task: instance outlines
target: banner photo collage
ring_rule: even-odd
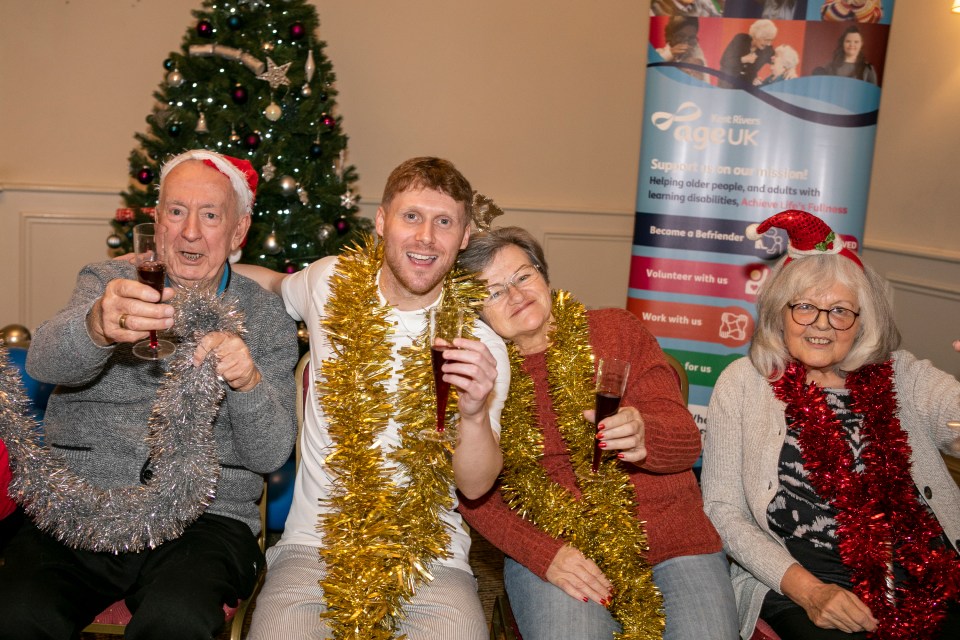
[[[722,369],[746,353],[753,330],[756,295],[775,261],[786,249],[786,233],[775,228],[755,242],[746,238],[746,227],[787,209],[799,209],[822,217],[852,250],[859,251],[863,233],[886,49],[894,1],[884,0],[653,0],[633,243],[627,307],[645,322],[665,350],[683,362],[690,382],[690,410],[703,429],[710,393]]]

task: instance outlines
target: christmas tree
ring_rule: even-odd
[[[250,160],[261,174],[252,223],[242,260],[290,273],[325,255],[332,254],[370,227],[369,220],[356,216],[358,196],[350,189],[356,178],[355,168],[345,163],[346,138],[336,111],[333,67],[323,53],[325,43],[314,39],[319,23],[315,8],[304,0],[204,0],[201,9],[193,12],[196,22],[189,26],[180,49],[164,60],[165,78],[154,95],[158,103],[147,118],[148,132],[135,134],[139,145],[129,156],[131,185],[122,195],[126,206],[118,210],[107,244],[116,255],[131,250],[132,226],[151,221],[155,212],[160,167],[165,160],[187,149],[204,148]]]

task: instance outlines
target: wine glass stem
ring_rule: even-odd
[[[149,345],[150,349],[156,351],[159,347],[157,333],[154,329],[149,332]]]

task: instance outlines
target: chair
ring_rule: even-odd
[[[674,356],[669,353],[664,351],[664,355],[668,363],[672,368],[676,377],[678,385],[685,404],[689,403],[689,383],[686,371],[682,363]]]
[[[758,618],[754,632],[751,637],[751,640],[780,640],[780,638],[772,628],[762,619]]]
[[[124,635],[125,628],[132,615],[122,598],[103,610],[82,632],[87,633],[94,633],[110,635]],[[264,582],[265,572],[265,567],[260,572],[251,595],[247,599],[239,601],[236,607],[231,607],[225,604],[223,608],[225,625],[230,624],[230,640],[241,640],[244,621],[250,605],[255,599]],[[262,552],[266,550],[267,513],[267,482],[265,481],[262,493],[258,503],[260,515],[261,529],[257,539]]]
[[[284,530],[285,521],[292,503],[297,468],[299,464],[300,452],[300,434],[303,422],[307,396],[306,391],[311,383],[310,362],[309,351],[300,358],[295,372],[296,392],[296,403],[298,434],[295,450],[288,461],[279,469],[268,476],[269,489],[268,494],[267,513],[268,529],[274,532]]]

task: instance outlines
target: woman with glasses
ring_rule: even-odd
[[[757,323],[748,356],[729,365],[719,378],[710,401],[705,438],[702,483],[706,508],[732,560],[731,574],[738,603],[742,637],[749,638],[760,616],[785,640],[887,638],[960,638],[960,555],[960,492],[939,453],[957,455],[960,433],[949,424],[960,417],[960,382],[899,348],[900,339],[886,282],[842,243],[839,237],[818,217],[799,211],[784,211],[747,231],[752,240],[774,227],[788,231],[788,253],[768,277],[757,299]]]
[[[675,376],[653,336],[633,314],[621,309],[586,310],[566,292],[551,290],[541,245],[524,229],[508,227],[473,235],[459,258],[460,267],[479,273],[490,291],[480,317],[508,342],[511,353],[511,389],[501,418],[504,467],[500,485],[479,501],[461,501],[460,510],[470,525],[505,553],[504,582],[523,640],[566,638],[609,640],[622,631],[629,637],[661,637],[673,639],[737,638],[736,614],[727,565],[718,536],[703,512],[701,495],[691,468],[700,453],[700,433],[680,394]],[[594,428],[594,366],[600,357],[628,360],[631,367],[619,411]],[[594,441],[605,452],[598,472],[591,471]]]

